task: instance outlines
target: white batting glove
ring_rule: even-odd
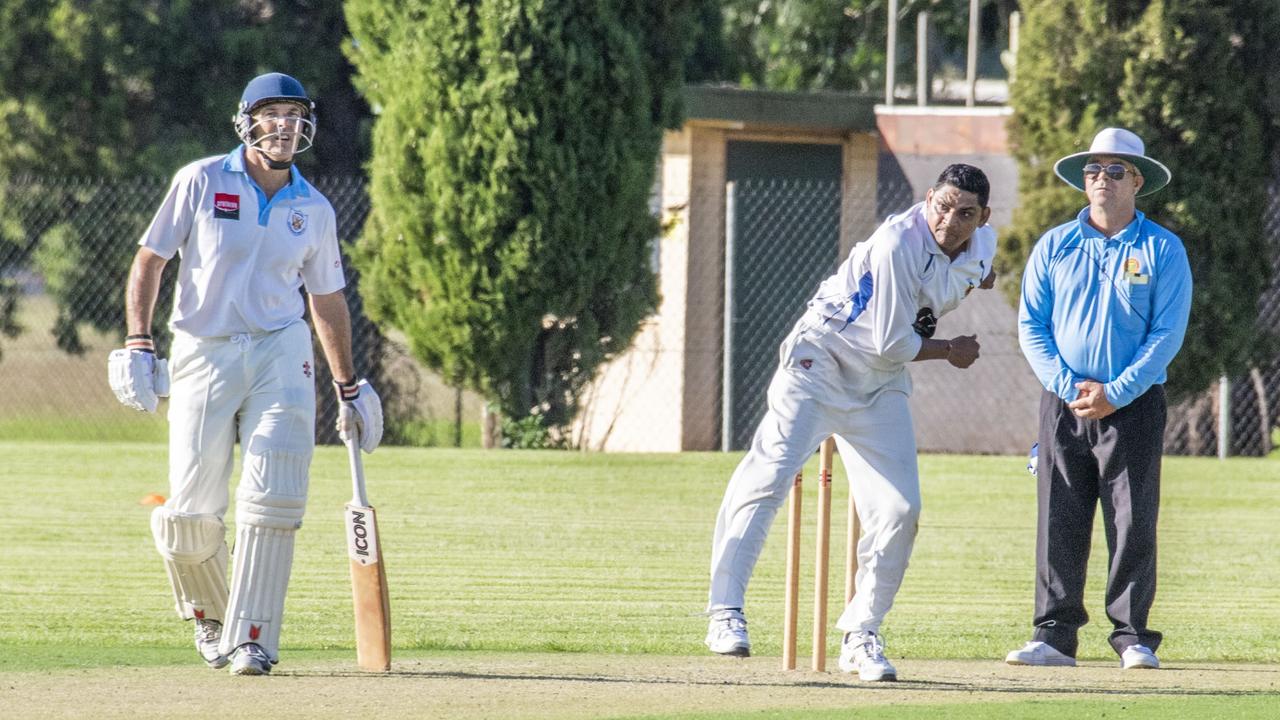
[[[382,406],[379,396],[366,379],[357,382],[344,383],[334,380],[340,402],[336,426],[340,436],[345,443],[351,436],[357,438],[360,446],[365,452],[372,453],[380,443],[383,433],[383,417]]]
[[[169,385],[167,361],[156,359],[151,337],[147,336],[128,336],[125,349],[112,350],[108,359],[108,378],[113,391],[119,401],[126,406],[145,412],[155,412],[158,406],[159,397],[168,395]]]

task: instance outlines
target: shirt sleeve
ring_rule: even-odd
[[[1124,407],[1143,394],[1163,375],[1182,345],[1188,323],[1193,287],[1189,264],[1184,247],[1178,242],[1164,252],[1155,273],[1153,312],[1145,339],[1136,352],[1132,361],[1115,379],[1103,386],[1108,399],[1117,408]]]
[[[175,174],[165,197],[149,226],[137,244],[150,250],[166,260],[172,259],[185,243],[191,231],[201,195],[203,175],[189,166]]]
[[[324,212],[319,213],[322,227],[317,228],[317,243],[314,251],[304,263],[302,269],[303,282],[307,292],[313,295],[323,295],[339,291],[346,286],[340,251],[336,234],[336,220],[331,206],[326,206]]]
[[[913,360],[920,351],[922,339],[911,327],[916,318],[920,268],[912,246],[912,238],[900,232],[885,232],[875,238],[868,257],[874,290],[873,299],[868,308],[871,315],[871,342],[877,355],[891,362],[904,364]]]
[[[1023,274],[1021,297],[1019,307],[1019,342],[1023,353],[1042,386],[1066,402],[1074,401],[1079,394],[1074,384],[1083,380],[1068,367],[1061,357],[1053,332],[1052,316],[1054,299],[1049,263],[1051,240],[1050,235],[1044,235],[1033,249]]]

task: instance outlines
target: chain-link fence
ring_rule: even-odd
[[[124,332],[124,285],[136,245],[168,187],[164,180],[149,178],[110,180],[23,178],[0,188],[0,333],[0,437],[75,437],[89,439],[152,439],[163,436],[163,418],[129,414],[116,403],[106,382],[106,353],[120,345]],[[353,344],[358,370],[378,388],[388,408],[387,441],[431,445],[474,444],[479,442],[480,399],[446,386],[410,358],[402,343],[383,336],[364,314],[356,275],[348,262],[348,301],[352,312]],[[359,235],[370,209],[364,179],[360,177],[319,178],[313,183],[335,206],[340,243],[345,247]],[[326,363],[317,363],[317,431],[320,442],[338,442],[333,426],[337,410]],[[179,257],[166,266],[153,325],[161,354],[166,355],[170,339],[166,326]]]
[[[722,447],[746,448],[764,411],[764,391],[778,363],[778,344],[796,322],[818,283],[830,275],[839,262],[840,182],[829,180],[751,179],[728,183],[726,212],[727,314],[724,355],[723,424]]]
[[[105,356],[123,337],[123,287],[136,242],[168,187],[163,180],[64,180],[28,178],[0,187],[0,399],[0,437],[111,439],[158,439],[164,436],[164,418],[126,413],[113,399],[105,379]],[[839,263],[840,188],[837,182],[741,180],[730,191],[727,257],[731,258],[726,353],[722,410],[723,444],[744,447],[764,408],[765,389],[777,362],[777,347],[816,287]],[[1034,440],[1037,385],[1017,348],[1015,312],[995,293],[980,293],[941,321],[939,333],[980,332],[984,359],[962,376],[930,362],[911,368],[915,389],[912,401],[921,450],[1021,452]],[[374,380],[388,406],[388,441],[426,445],[479,444],[481,399],[446,386],[414,362],[397,338],[384,336],[364,315],[354,274],[349,285],[358,368]],[[1229,380],[1229,403],[1222,403],[1218,386],[1171,409],[1166,443],[1170,453],[1214,454],[1218,449],[1221,407],[1229,406],[1230,454],[1260,455],[1272,451],[1280,419],[1280,360]],[[357,236],[369,211],[363,178],[320,178],[314,182],[334,205],[344,246]],[[915,199],[909,184],[880,180],[875,197],[853,201],[875,203],[877,218],[906,209]],[[318,436],[330,443],[336,407],[320,362]],[[1280,279],[1280,193],[1273,192],[1267,227],[1276,277]],[[1278,279],[1264,296],[1258,311],[1280,331],[1280,283]],[[154,330],[163,336],[176,261],[167,268]]]
[[[1207,455],[1224,452],[1233,455],[1266,455],[1273,451],[1280,440],[1280,356],[1269,362],[1253,367],[1243,376],[1231,378],[1199,396],[1182,402],[1171,413],[1165,444],[1175,452],[1196,455]],[[1258,311],[1263,327],[1280,337],[1280,186],[1273,185],[1269,192],[1269,202],[1265,219],[1265,230],[1270,250],[1271,284],[1258,301]],[[1227,421],[1223,422],[1224,404]]]

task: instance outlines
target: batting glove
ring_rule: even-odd
[[[380,443],[383,433],[383,417],[382,406],[379,396],[367,380],[353,381],[345,383],[334,380],[340,401],[338,417],[336,425],[340,438],[345,442],[354,437],[365,452],[372,453]]]
[[[153,342],[149,335],[134,335],[126,337],[126,348],[111,351],[108,360],[108,379],[114,393],[119,401],[126,406],[145,412],[156,412],[159,397],[167,396],[169,391],[168,361],[156,359]]]

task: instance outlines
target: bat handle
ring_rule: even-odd
[[[364,473],[358,434],[358,428],[353,427],[345,442],[347,449],[352,479],[353,495],[352,504],[359,507],[369,507],[366,493]]]

